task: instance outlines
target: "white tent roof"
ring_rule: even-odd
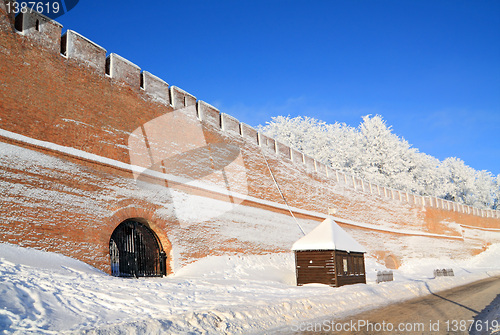
[[[341,250],[351,252],[366,252],[366,249],[357,242],[332,219],[333,218],[328,217],[309,233],[294,243],[291,250]]]

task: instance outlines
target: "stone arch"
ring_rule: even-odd
[[[108,262],[108,271],[111,275],[110,257],[109,250],[109,244],[112,233],[116,230],[119,225],[128,220],[137,221],[149,229],[154,232],[166,256],[166,275],[172,274],[172,266],[173,262],[172,257],[172,245],[167,235],[166,229],[168,225],[166,221],[155,216],[154,213],[158,207],[153,204],[141,201],[127,201],[121,203],[127,206],[123,207],[115,211],[112,216],[107,219],[107,231],[104,235],[101,243],[106,246],[106,251]]]
[[[154,231],[150,228],[146,220],[142,218],[131,218],[122,222],[113,232],[110,238],[109,247],[111,270],[111,274],[115,276],[128,277],[144,277],[161,276],[166,275],[166,256],[162,245]]]

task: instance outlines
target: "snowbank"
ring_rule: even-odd
[[[385,269],[370,258],[366,263],[368,283],[334,288],[316,284],[294,287],[295,279],[293,253],[266,255],[208,257],[184,267],[174,276],[165,278],[131,279],[111,277],[83,263],[57,254],[28,249],[8,244],[0,244],[0,329],[5,333],[26,333],[49,334],[62,332],[71,333],[119,334],[194,333],[233,334],[264,333],[271,329],[291,326],[302,320],[331,315],[343,317],[356,312],[454,287],[495,275],[500,275],[500,269],[488,267],[499,257],[500,245],[491,246],[486,252],[465,262],[458,263],[443,259],[424,260],[406,264],[395,272],[395,281],[375,285],[376,271]],[[457,276],[432,279],[432,271],[436,266],[453,267]]]

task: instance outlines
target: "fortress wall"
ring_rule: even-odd
[[[291,149],[291,159],[294,163],[299,164],[304,164],[304,157],[302,153],[294,149]]]
[[[78,33],[71,30],[67,30],[62,37],[61,42],[61,54],[65,56],[69,59],[73,59],[79,64],[84,64],[91,68],[96,72],[102,75],[105,73],[106,55],[106,50],[100,46],[94,43]]]
[[[335,218],[361,240],[372,234],[394,242],[389,244],[379,243],[369,249],[372,256],[393,261],[404,259],[408,253],[400,244],[417,237],[431,244],[438,240],[452,241],[439,249],[462,256],[483,250],[485,245],[499,240],[494,230],[500,228],[496,211],[484,211],[427,197],[416,196],[378,186],[329,168],[309,157],[262,134],[177,87],[172,86],[114,53],[105,58],[105,50],[79,34],[69,31],[59,39],[61,54],[54,52],[58,34],[48,31],[48,36],[12,33],[12,22],[1,10],[0,48],[2,85],[0,89],[0,129],[26,136],[31,140],[15,139],[13,135],[0,132],[0,144],[4,149],[0,166],[2,195],[0,213],[4,219],[0,224],[1,240],[59,252],[85,261],[109,272],[108,245],[112,230],[122,221],[131,217],[145,217],[169,253],[169,272],[208,254],[286,252],[301,234],[290,216],[283,195],[308,232],[327,215],[329,207],[336,210]],[[156,164],[148,169],[161,175],[142,174],[137,182],[130,166],[129,137],[135,139],[141,149],[139,160]],[[175,149],[165,147],[158,133],[176,137],[184,147]],[[169,173],[191,180],[189,184],[170,178]],[[475,227],[490,229],[492,234],[478,234]],[[219,158],[206,154],[216,147]],[[147,123],[161,118],[165,124]],[[168,123],[178,119],[184,120],[180,125]],[[468,226],[466,236],[462,225]]]
[[[170,105],[170,98],[169,85],[163,80],[155,76],[147,71],[143,71],[141,74],[141,88],[149,95],[154,99],[158,100],[162,103],[166,105]]]
[[[175,109],[179,109],[195,105],[196,103],[196,97],[178,87],[174,86],[170,86],[170,92],[172,99],[172,105]]]
[[[291,158],[291,150],[289,147],[282,143],[278,141],[276,141],[276,151],[280,158],[290,160]]]
[[[255,145],[259,145],[258,138],[258,131],[252,127],[244,123],[241,123],[241,130],[243,138],[250,143],[254,144]]]
[[[136,65],[124,58],[112,52],[106,59],[106,74],[110,76],[114,80],[118,82],[127,84],[131,88],[135,90],[139,90],[141,85],[141,79],[140,75],[141,71],[140,67]]]
[[[29,36],[31,41],[52,54],[58,55],[60,53],[61,45],[61,37],[62,25],[46,17],[35,12],[33,13],[24,13],[20,12],[15,19],[15,28],[25,36]]]
[[[221,129],[226,132],[231,133],[234,135],[241,135],[240,123],[237,119],[227,114],[223,113],[221,113]]]

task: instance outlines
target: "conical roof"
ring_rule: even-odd
[[[366,252],[366,249],[357,242],[330,217],[328,217],[309,233],[294,243],[291,250],[341,250],[351,252]]]

